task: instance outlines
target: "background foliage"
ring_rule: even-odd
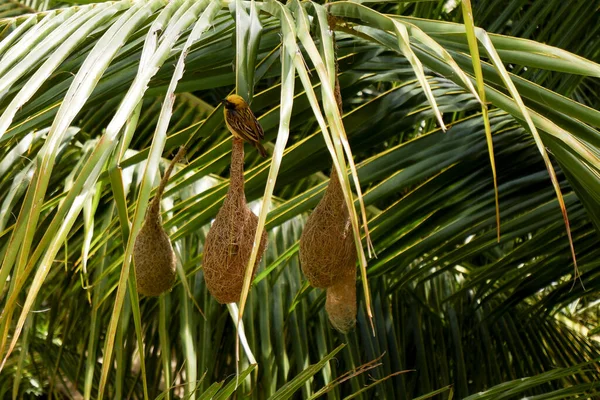
[[[501,240],[498,244],[494,184],[481,106],[469,84],[476,77],[463,19],[464,5],[457,1],[337,2],[326,7],[338,20],[336,42],[344,110],[343,121],[357,168],[377,258],[369,259],[368,270],[376,337],[372,334],[361,289],[356,331],[344,336],[331,329],[324,311],[324,292],[310,287],[300,272],[297,253],[304,220],[323,195],[331,168],[330,152],[311,95],[331,110],[317,56],[330,68],[333,54],[329,36],[319,23],[320,5],[313,3],[160,1],[72,2],[0,0],[0,299],[3,309],[0,319],[0,397],[24,398],[47,395],[63,398],[317,398],[504,398],[593,398],[598,389],[598,289],[600,285],[600,116],[599,109],[600,3],[535,0],[471,1],[478,36],[498,184]],[[247,146],[246,194],[256,214],[266,203],[269,244],[250,292],[243,321],[241,376],[236,390],[235,342],[237,305],[221,306],[208,295],[202,277],[202,243],[227,190],[230,137],[223,124],[220,100],[234,89],[236,80],[253,95],[252,107],[263,126],[272,160],[265,161]],[[191,146],[185,163],[178,165],[163,199],[163,218],[179,259],[177,285],[161,298],[139,298],[133,289],[130,246],[152,192],[174,151],[185,142]],[[542,156],[520,107],[503,82],[503,66],[519,92],[554,166],[567,211],[580,275],[577,281],[563,217]],[[279,169],[271,203],[261,201],[271,165]],[[289,111],[289,133],[280,129]],[[495,63],[492,48],[503,62]]]

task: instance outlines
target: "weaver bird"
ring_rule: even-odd
[[[263,129],[246,102],[240,95],[230,95],[223,100],[225,121],[228,128],[233,135],[238,138],[246,141],[252,144],[258,150],[262,157],[267,157],[267,153],[260,142],[264,137]]]

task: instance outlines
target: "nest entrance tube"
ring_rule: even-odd
[[[223,204],[220,209],[206,238],[203,257],[203,266],[206,285],[212,296],[220,303],[225,304],[239,301],[241,294],[245,272],[250,256],[258,223],[258,217],[248,208],[244,191],[243,163],[244,159],[244,143],[241,139],[233,138],[232,146],[230,186]],[[267,233],[263,232],[253,271],[253,275],[266,247],[267,239]]]
[[[345,334],[354,328],[356,321],[357,306],[356,297],[356,281],[354,268],[351,273],[343,277],[338,282],[327,289],[326,294],[326,303],[325,307],[331,323],[338,331]]]

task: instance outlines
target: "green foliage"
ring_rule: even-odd
[[[597,306],[600,271],[600,120],[598,88],[598,29],[592,29],[597,0],[568,7],[556,0],[472,2],[475,27],[469,44],[461,8],[446,1],[291,3],[204,0],[86,2],[0,1],[0,325],[0,398],[45,395],[92,398],[368,398],[593,398],[598,392]],[[269,244],[244,305],[219,306],[205,290],[201,264],[204,239],[228,189],[230,137],[223,124],[220,100],[237,86],[249,99],[264,129],[267,149],[275,155],[265,162],[253,149],[246,154],[246,197],[268,233]],[[346,336],[334,332],[325,316],[323,291],[311,288],[301,274],[297,252],[304,221],[324,193],[332,164],[343,171],[349,202],[351,190],[362,195],[376,257],[366,260],[371,299],[360,294],[357,329]],[[188,145],[187,161],[177,166],[164,194],[162,219],[178,257],[178,281],[171,292],[158,298],[138,298],[131,263],[132,246],[155,187],[178,146]],[[339,116],[333,96],[334,44],[325,19],[327,11],[336,17],[336,50],[344,112]],[[560,202],[565,204],[579,270],[577,281]],[[497,241],[495,186],[488,150],[493,144],[501,238]],[[359,195],[354,196],[353,228],[359,232],[363,214]],[[549,162],[556,174],[559,199],[548,174]],[[478,40],[481,65],[469,55]],[[483,92],[490,112],[483,116],[479,99]],[[241,362],[236,364],[236,341],[239,337]],[[568,29],[582,15],[578,29]],[[363,229],[362,246],[370,246]],[[235,326],[242,310],[244,323]]]

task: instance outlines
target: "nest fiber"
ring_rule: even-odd
[[[157,296],[168,290],[172,287],[175,280],[176,272],[176,257],[168,236],[161,225],[160,219],[153,216],[150,218],[147,216],[143,226],[140,231],[136,239],[134,246],[134,258],[135,264],[137,289],[139,293],[148,296]]]
[[[205,279],[208,290],[219,303],[239,302],[242,289],[245,272],[251,253],[259,218],[247,207],[244,191],[243,164],[244,159],[243,140],[233,138],[230,186],[224,202],[215,219],[206,238],[203,257],[203,266]],[[259,248],[253,271],[253,275],[266,247],[267,239],[267,233],[263,231]]]
[[[164,189],[174,166],[184,154],[183,147],[173,159],[160,183],[155,196],[148,208],[143,225],[135,240],[133,253],[135,268],[137,289],[139,293],[148,296],[157,296],[171,289],[175,281],[176,275],[176,257],[168,235],[162,227],[160,212],[160,203]]]
[[[331,174],[329,185],[323,198],[309,217],[305,225],[300,241],[299,256],[303,272],[313,287],[326,288],[334,284],[344,273],[350,269],[354,272],[356,256],[356,251],[351,224],[347,207],[344,198],[341,185],[334,168]]]

